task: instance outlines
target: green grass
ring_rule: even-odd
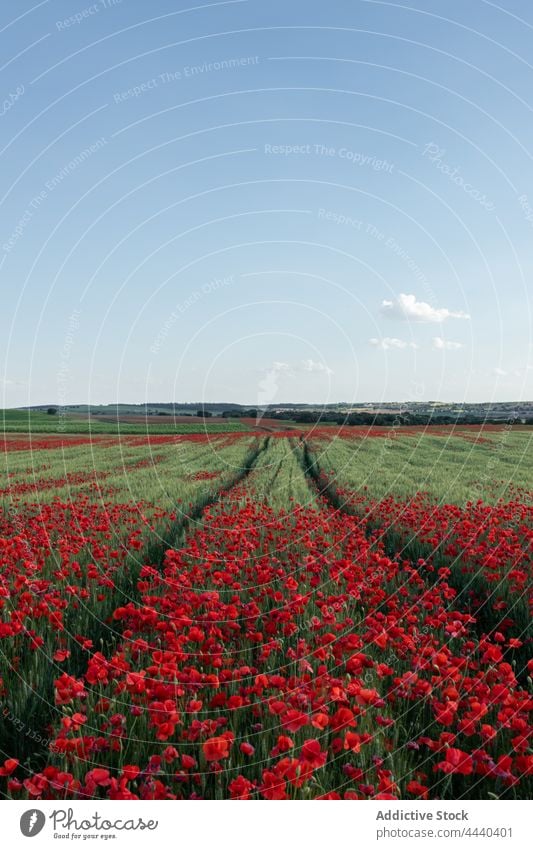
[[[427,492],[435,501],[462,504],[479,498],[492,504],[499,499],[527,498],[533,490],[533,466],[530,459],[533,431],[504,431],[487,434],[488,441],[475,444],[458,436],[400,435],[390,438],[345,439],[340,437],[329,439],[310,438],[309,443],[314,457],[338,487],[361,492],[378,499],[390,496],[406,501],[418,492]],[[101,445],[96,441],[86,445],[60,446],[56,449],[5,452],[2,462],[2,489],[24,483],[34,483],[38,493],[17,494],[17,499],[45,502],[55,497],[66,499],[91,490],[90,482],[95,481],[101,486],[103,498],[112,489],[114,500],[146,500],[167,509],[178,498],[188,499],[191,492],[199,487],[207,491],[234,474],[253,437],[239,439],[234,445],[221,434],[207,442],[197,443],[185,441],[174,444],[132,446],[125,443]],[[300,453],[291,439],[271,438],[267,450],[259,457],[246,486],[275,508],[287,508],[294,501],[305,505],[310,499],[310,491],[300,464]],[[214,479],[194,480],[194,476],[201,471],[217,474]],[[66,478],[80,473],[92,477],[81,484]],[[40,481],[61,481],[62,485],[38,489]],[[13,423],[18,411],[7,411]]]
[[[71,434],[101,434],[122,435],[163,434],[218,433],[244,431],[249,429],[237,420],[228,419],[227,422],[211,422],[207,418],[205,422],[193,423],[166,423],[158,417],[148,417],[146,423],[103,422],[68,414],[63,416],[59,414],[52,415],[26,410],[1,410],[0,415],[0,427],[3,433],[42,434],[66,435]]]
[[[357,491],[365,491],[369,497],[380,499],[390,496],[403,500],[411,498],[418,492],[426,492],[437,502],[462,504],[480,499],[493,504],[500,498],[505,500],[520,499],[525,495],[518,487],[531,494],[533,490],[533,465],[531,461],[531,449],[533,445],[533,431],[505,431],[484,433],[485,442],[475,443],[459,436],[438,436],[422,434],[404,435],[399,430],[394,437],[354,439],[335,438],[331,440],[311,439],[311,447],[321,469],[329,473],[337,486]]]
[[[179,503],[186,504],[226,483],[241,471],[246,454],[256,439],[251,436],[232,441],[221,435],[208,442],[196,443],[185,440],[174,444],[129,446],[124,444],[102,446],[97,443],[48,450],[6,452],[3,457],[2,476],[2,490],[12,487],[12,492],[0,496],[6,509],[13,501],[47,503],[54,499],[69,500],[88,492],[94,500],[141,501],[166,509],[172,509]],[[35,484],[35,489],[25,493],[16,492],[19,484]],[[87,478],[82,484],[68,478],[80,474]],[[213,476],[205,479],[196,476],[205,472]]]
[[[245,489],[246,495],[264,503],[274,510],[291,510],[296,505],[315,507],[316,493],[311,490],[299,459],[298,450],[293,439],[277,438],[270,438],[266,449],[259,457],[245,483]]]

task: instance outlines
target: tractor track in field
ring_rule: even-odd
[[[206,509],[220,500],[251,473],[261,455],[268,449],[270,438],[265,435],[248,451],[242,466],[230,480],[199,501],[188,514],[181,516],[154,544],[148,544],[136,554],[137,568],[131,570],[127,590],[122,590],[129,600],[136,603],[138,573],[143,562],[162,569],[166,550],[182,543],[190,527],[199,524]],[[28,707],[28,721],[24,720],[11,711],[7,703],[3,705],[3,722],[0,727],[0,752],[14,749],[11,741],[14,730],[19,730],[17,737],[18,744],[16,753],[21,762],[31,771],[37,771],[46,761],[48,753],[43,747],[43,742],[51,742],[50,731],[57,708],[53,702],[53,690],[46,695],[33,691]],[[95,618],[94,627],[84,635],[108,655],[112,656],[122,637],[122,633],[106,621]],[[80,652],[73,653],[69,663],[62,668],[62,672],[70,674],[77,678],[83,676],[86,669],[86,656]],[[19,725],[21,721],[25,726],[31,721],[26,733],[20,732]],[[0,653],[0,660],[7,661]]]
[[[449,604],[461,612],[471,614],[475,619],[474,629],[479,637],[494,630],[494,623],[490,603],[496,596],[500,585],[491,586],[487,584],[481,572],[475,572],[466,582],[458,568],[459,556],[450,564],[449,559],[444,557],[441,550],[450,540],[445,537],[436,547],[420,541],[417,537],[405,540],[402,528],[395,524],[385,528],[383,522],[375,521],[363,514],[340,495],[334,484],[324,480],[321,469],[305,439],[294,449],[310,487],[321,495],[336,513],[343,513],[366,521],[366,536],[376,541],[376,531],[379,535],[378,540],[383,542],[386,554],[392,559],[403,558],[414,562],[420,558],[433,561],[440,556],[443,563],[436,562],[433,571],[425,570],[424,576],[429,583],[435,583],[440,580],[438,570],[440,566],[446,566],[451,570],[446,582],[457,593]],[[517,597],[509,611],[515,610],[515,616],[525,621],[529,621],[529,614],[526,589],[523,594]],[[525,679],[527,674],[528,642],[526,637],[523,650],[519,650],[518,667],[516,673],[519,680]]]
[[[258,444],[252,447],[246,456],[242,467],[231,479],[220,487],[208,493],[196,503],[190,512],[182,515],[166,530],[164,538],[160,539],[144,548],[143,552],[149,560],[152,565],[162,568],[165,552],[170,548],[175,547],[177,542],[184,537],[191,527],[199,524],[206,509],[219,501],[235,487],[248,477],[255,467],[259,458],[268,448],[270,437],[266,436]]]

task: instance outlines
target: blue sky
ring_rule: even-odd
[[[0,350],[2,405],[164,400],[260,403],[404,400],[515,400],[533,398],[530,300],[533,234],[533,65],[531,61],[533,10],[527,0],[506,0],[505,7],[482,0],[417,0],[407,3],[348,0],[322,4],[252,0],[210,3],[123,0],[19,2],[0,10],[2,104],[1,117]]]

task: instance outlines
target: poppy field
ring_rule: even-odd
[[[0,527],[0,793],[9,799],[378,799],[530,799],[533,784],[532,517],[531,432],[526,428],[320,428],[273,430],[251,428],[233,432],[80,437],[59,444],[42,433],[3,440]]]

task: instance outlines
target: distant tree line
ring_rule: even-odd
[[[266,417],[273,419],[293,421],[297,423],[308,424],[332,423],[340,425],[355,426],[411,426],[465,424],[504,424],[505,420],[501,418],[488,418],[473,414],[444,414],[399,412],[381,413],[367,412],[347,413],[327,411],[296,410],[279,412],[265,412]],[[222,416],[235,417],[254,417],[258,414],[256,410],[229,411]],[[527,418],[525,424],[533,424],[533,418]]]
[[[256,418],[258,414],[258,410],[254,408],[246,409],[242,409],[238,409],[230,410],[225,410],[222,414],[222,418]],[[271,417],[269,413],[266,413],[267,417]],[[288,418],[292,418],[289,415]]]

